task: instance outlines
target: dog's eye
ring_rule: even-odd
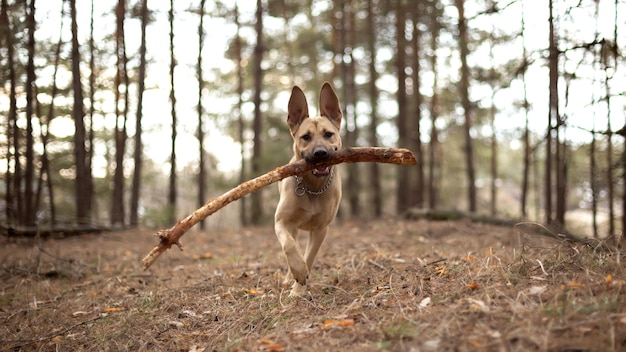
[[[326,131],[324,134],[324,138],[329,139],[333,137],[334,135],[334,133],[332,132]]]
[[[305,134],[301,136],[301,139],[305,141],[310,141],[311,139],[311,135],[309,134]]]

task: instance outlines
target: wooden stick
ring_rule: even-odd
[[[319,166],[333,165],[341,163],[370,162],[386,163],[402,165],[413,165],[417,163],[411,151],[404,149],[373,147],[353,147],[339,150],[332,158],[316,164],[308,163],[303,160],[296,161],[277,168],[265,174],[245,182],[216,198],[211,199],[204,205],[182,220],[178,221],[172,228],[158,231],[155,235],[159,237],[159,242],[143,260],[144,269],[149,268],[154,261],[165,251],[175,245],[181,250],[183,250],[179,240],[191,227],[230,203],[261,188],[291,176],[300,174]]]

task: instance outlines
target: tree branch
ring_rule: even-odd
[[[172,228],[158,231],[155,235],[159,237],[159,242],[143,260],[144,269],[149,268],[154,261],[165,251],[175,245],[182,249],[179,240],[191,227],[230,203],[261,188],[291,176],[300,174],[318,166],[339,164],[340,163],[371,162],[385,163],[403,165],[414,165],[418,163],[410,150],[402,149],[375,147],[354,147],[341,149],[336,154],[326,161],[314,164],[301,160],[279,167],[265,174],[243,183],[220,196],[212,199],[184,219],[177,222]]]

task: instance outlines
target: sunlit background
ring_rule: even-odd
[[[527,116],[535,146],[539,149],[547,127],[549,103],[549,72],[547,63],[549,38],[549,2],[507,0],[501,1],[465,0],[464,5],[471,40],[468,64],[472,72],[470,98],[479,114],[470,133],[478,144],[486,144],[494,133],[504,153],[516,153],[509,159],[520,160],[523,130]],[[616,40],[620,55],[626,41],[626,4],[622,1],[563,1],[554,1],[554,12],[559,46],[562,51],[559,67],[560,113],[567,118],[566,138],[575,152],[591,142],[591,131],[606,130],[609,120],[614,131],[625,125],[626,76],[621,55],[605,70],[600,59],[608,54],[599,43],[603,40]],[[253,0],[206,1],[204,22],[203,77],[207,83],[202,100],[205,117],[205,149],[213,158],[209,167],[226,180],[219,187],[212,186],[211,195],[235,184],[241,162],[241,146],[236,135],[234,110],[238,99],[234,74],[236,63],[229,51],[237,32],[232,13],[236,3],[239,11],[240,33],[245,43],[243,63],[246,73],[242,112],[248,126],[244,136],[244,158],[251,158],[253,132],[249,129],[253,114],[251,64],[256,35],[254,27],[257,2]],[[340,17],[338,1],[261,1],[266,6],[263,23],[266,45],[263,64],[264,74],[261,110],[267,120],[284,118],[291,86],[298,84],[306,93],[313,112],[316,108],[318,81],[332,78],[337,89],[342,89],[341,75],[334,74],[340,57],[318,43],[308,50],[316,51],[317,71],[311,73],[306,51],[298,45],[309,31],[332,37],[331,17]],[[169,1],[150,0],[151,21],[147,33],[147,68],[143,115],[144,156],[159,167],[164,181],[169,172],[171,130],[169,68]],[[197,118],[198,80],[197,76],[199,1],[175,1],[174,32],[176,107],[178,118],[176,149],[178,172],[188,175],[196,171],[198,161]],[[94,125],[96,133],[109,134],[116,122],[113,89],[115,70],[114,42],[116,1],[77,1],[79,41],[82,46],[85,86],[88,69],[86,62],[92,6],[94,13],[94,36],[99,54],[96,59],[98,70]],[[448,92],[445,100],[453,98],[460,78],[460,62],[458,46],[458,12],[453,1],[424,1],[441,9],[439,20],[443,26],[435,53],[427,41],[429,28],[425,23],[419,26],[424,38],[420,49],[421,79],[419,90],[424,97],[420,140],[427,146],[431,137],[429,99],[433,94],[435,72],[428,57],[437,56],[437,89]],[[383,1],[373,1],[378,8],[377,33],[379,41],[376,56],[379,124],[377,131],[380,145],[400,147],[395,119],[398,113],[397,95],[398,83],[395,69],[394,14]],[[64,43],[62,55],[68,58],[71,39],[69,12],[62,1],[45,0],[36,2],[36,41],[41,47],[36,61],[38,87],[51,85],[52,63],[42,47],[50,47],[61,37]],[[462,173],[462,165],[446,166],[446,158],[459,165],[460,133],[452,133],[462,125],[463,112],[458,101],[443,101],[447,105],[436,123],[443,148],[444,180],[441,184],[442,207],[456,207],[455,194],[460,191],[458,179],[446,179],[447,175]],[[131,78],[128,123],[129,144],[133,136],[137,94],[136,73],[139,63],[140,19],[129,10],[125,22],[126,51]],[[354,110],[346,112],[354,117],[357,128],[364,130],[370,122],[371,108],[364,91],[370,78],[367,72],[369,53],[365,45],[357,44],[351,49],[349,60],[354,60],[356,85],[361,91]],[[516,217],[518,212],[506,210],[519,199],[519,170],[511,171],[506,155],[500,155],[503,170],[498,181],[502,194],[509,195],[502,201],[501,214]],[[110,141],[94,144],[93,176],[104,179],[111,174]],[[582,157],[572,169],[571,207],[589,208],[580,179],[587,177]],[[74,123],[69,113],[57,116],[50,125],[50,132],[59,139],[73,135]],[[365,24],[367,0],[348,1],[360,27]],[[286,133],[285,125],[270,123],[265,125],[266,145]],[[486,187],[489,182],[489,172],[484,155],[479,157],[477,185]],[[537,173],[534,181],[536,216],[541,219],[541,180]],[[495,89],[479,77],[491,69],[503,76]],[[60,87],[70,87],[72,74],[65,65],[56,78]],[[288,161],[288,144],[284,155],[277,155],[263,166],[267,171]],[[0,100],[0,111],[8,111],[8,87],[5,83]],[[194,208],[195,202],[182,201],[179,216]],[[529,62],[524,76],[518,67],[525,51]],[[407,94],[416,89],[407,64]],[[492,106],[496,109],[493,126],[484,115]],[[59,98],[57,105],[72,105],[68,95]],[[128,1],[127,9],[139,9],[139,1]],[[38,98],[43,105],[49,103],[49,96],[41,93]],[[300,55],[286,63],[286,51]],[[133,168],[131,158],[125,166],[129,178]],[[404,6],[420,6],[421,1],[408,0]],[[525,90],[529,105],[527,111],[522,108]],[[290,12],[280,17],[280,6],[287,6]],[[26,97],[20,94],[17,105],[24,107]],[[613,141],[618,151],[624,142],[621,138]],[[394,213],[391,201],[387,200],[388,213]],[[411,36],[410,17],[406,29],[407,37]],[[363,137],[357,140],[357,145],[368,145]],[[6,159],[0,162],[1,170],[7,170]],[[193,190],[183,183],[182,188],[194,195]]]

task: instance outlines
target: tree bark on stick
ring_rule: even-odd
[[[159,242],[143,260],[144,269],[149,268],[154,261],[165,251],[175,245],[182,249],[179,239],[194,225],[234,201],[261,188],[291,176],[300,174],[322,165],[332,165],[341,163],[372,162],[406,165],[415,165],[417,162],[412,152],[407,149],[403,149],[376,147],[353,147],[340,150],[328,160],[315,164],[301,160],[284,165],[251,180],[244,182],[220,196],[212,199],[184,219],[177,222],[172,228],[158,231],[155,235],[159,237]]]

